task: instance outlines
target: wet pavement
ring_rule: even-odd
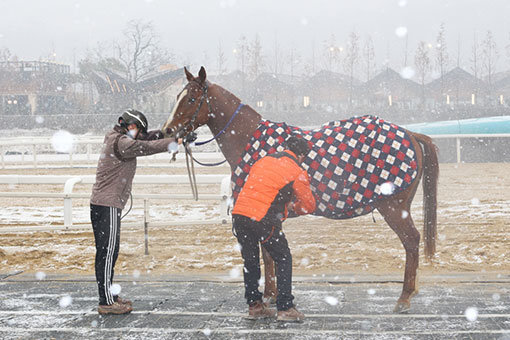
[[[49,275],[40,281],[32,274],[12,273],[0,275],[0,339],[283,339],[510,339],[510,276],[500,275],[491,277],[468,275],[460,275],[428,277],[420,286],[420,293],[413,298],[410,314],[393,314],[392,310],[401,290],[401,283],[394,277],[379,277],[350,275],[330,277],[323,276],[295,277],[294,294],[298,308],[307,315],[303,324],[281,323],[272,320],[253,321],[242,318],[248,311],[243,299],[242,283],[239,278],[215,276],[156,276],[117,277],[122,290],[120,295],[133,300],[134,310],[131,314],[118,316],[101,316],[97,314],[96,284],[91,276]]]

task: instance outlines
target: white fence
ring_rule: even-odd
[[[63,185],[63,192],[59,193],[29,192],[20,192],[16,191],[0,192],[0,197],[11,198],[54,198],[63,200],[64,221],[62,226],[45,226],[1,228],[1,232],[12,232],[46,230],[61,230],[90,228],[90,224],[82,225],[73,225],[72,200],[78,198],[90,198],[90,193],[73,193],[74,186],[79,183],[84,184],[93,184],[96,176],[42,176],[20,175],[0,175],[0,184],[12,185],[23,184],[46,184]],[[143,226],[146,230],[150,226],[159,226],[195,224],[223,224],[228,223],[227,206],[230,195],[230,175],[196,175],[197,184],[216,184],[220,186],[219,192],[215,194],[199,194],[199,199],[220,202],[220,219],[198,220],[188,219],[180,221],[153,222],[149,220],[149,205],[151,200],[171,199],[186,200],[194,200],[193,194],[139,194],[133,195],[133,200],[143,200],[144,204]],[[135,175],[133,184],[170,184],[183,185],[188,183],[188,175]],[[140,222],[135,226],[141,226]]]
[[[429,134],[430,137],[434,139],[455,139],[456,145],[456,159],[457,163],[461,163],[462,160],[461,155],[461,139],[469,139],[496,138],[510,138],[510,133],[505,133],[503,134],[447,134],[435,135]]]
[[[83,166],[83,164],[88,164],[95,167],[99,158],[100,149],[103,143],[104,136],[72,136],[72,139],[69,152],[56,152],[53,147],[52,142],[52,137],[48,136],[44,137],[28,137],[3,138],[0,142],[0,169],[17,168],[36,168],[41,165],[46,168],[53,167],[49,164],[56,164],[60,167],[68,167]],[[170,163],[170,158],[169,154],[163,153],[140,158],[138,162],[140,166],[154,165],[154,161],[157,160],[159,166],[165,166],[180,167],[184,166],[184,149],[180,145],[180,151],[177,157],[177,163]],[[215,163],[224,159],[215,141],[199,148],[193,148],[193,151],[200,152],[199,159],[209,163]],[[199,141],[211,139],[212,135],[199,135]]]
[[[95,166],[99,157],[99,149],[103,142],[104,137],[100,136],[75,136],[72,150],[68,153],[56,153],[52,148],[51,137],[20,137],[0,140],[0,163],[1,169],[18,168],[36,168],[40,166],[46,167],[69,167],[82,166],[86,164],[91,167]],[[462,152],[461,139],[468,139],[495,138],[510,138],[510,133],[506,134],[463,134],[441,135],[428,135],[435,139],[454,139],[456,143],[456,160],[458,164],[462,161]],[[184,167],[184,154],[181,146],[181,151],[177,156],[177,163],[170,163],[170,156],[164,153],[140,158],[139,166]],[[198,159],[207,163],[215,163],[224,159],[223,155],[219,152],[217,145],[214,141],[209,145],[193,148],[197,153]],[[207,135],[200,135],[200,140],[206,140],[213,136]]]

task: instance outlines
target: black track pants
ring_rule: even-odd
[[[293,306],[293,301],[294,297],[291,293],[292,285],[292,258],[286,238],[281,228],[281,222],[277,221],[272,223],[264,219],[260,223],[244,216],[235,214],[233,216],[233,225],[238,241],[241,246],[241,252],[244,262],[244,266],[243,270],[245,287],[245,296],[249,304],[262,299],[262,294],[258,289],[261,273],[260,268],[259,243],[267,250],[275,262],[278,294],[277,297],[277,310],[286,310]]]
[[[90,204],[91,219],[95,240],[96,247],[95,268],[96,280],[98,285],[99,295],[99,305],[111,305],[117,298],[111,293],[111,288],[114,272],[114,267],[118,256],[120,237],[120,225],[121,209],[110,207],[96,205]]]

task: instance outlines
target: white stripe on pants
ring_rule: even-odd
[[[108,305],[113,304],[114,300],[113,295],[111,292],[111,286],[113,267],[113,259],[116,246],[117,224],[117,208],[110,207],[110,229],[108,247],[105,267],[104,278],[105,292],[107,303]]]

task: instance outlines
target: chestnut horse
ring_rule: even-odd
[[[240,99],[220,86],[207,81],[205,68],[201,67],[198,77],[194,77],[186,68],[184,70],[188,83],[179,94],[172,112],[162,130],[168,136],[181,137],[203,125],[207,125],[211,131],[233,172],[252,135],[257,129],[263,117],[247,105],[242,105]],[[437,150],[430,137],[405,130],[414,148],[417,173],[416,179],[404,190],[391,194],[376,202],[374,208],[378,210],[390,227],[398,236],[402,243],[406,253],[405,272],[402,292],[394,309],[395,312],[407,312],[410,308],[410,298],[417,293],[416,278],[419,259],[419,248],[420,234],[416,228],[410,213],[411,204],[416,192],[420,180],[423,175],[424,225],[424,251],[427,258],[431,258],[435,254],[437,196],[437,183],[439,172]],[[265,285],[264,298],[270,298],[276,295],[274,263],[262,246],[265,269]]]

